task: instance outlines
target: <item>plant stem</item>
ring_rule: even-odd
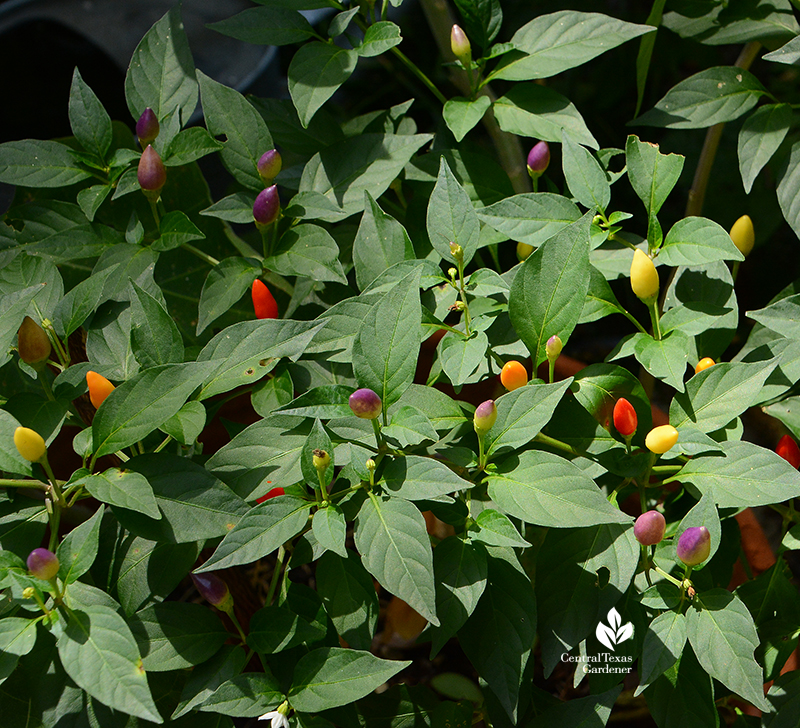
[[[0,487],[9,487],[32,488],[41,490],[46,492],[50,489],[48,485],[38,480],[14,479],[0,479]]]
[[[648,307],[648,309],[650,314],[651,322],[653,329],[653,337],[658,341],[662,340],[662,335],[660,327],[660,317],[658,309],[658,301],[656,297]]]
[[[577,456],[581,456],[582,454],[566,443],[546,435],[539,433],[533,439],[537,442],[541,443],[570,454]]]
[[[246,644],[247,640],[246,636],[238,620],[235,615],[233,607],[231,605],[231,609],[224,611],[229,617],[236,628],[242,642],[242,644]]]
[[[683,582],[675,578],[663,570],[658,566],[654,562],[653,569],[658,573],[677,587],[682,588]]]
[[[283,562],[286,552],[285,545],[281,545],[279,548],[277,558],[272,577],[267,597],[265,602],[267,606],[271,605],[283,566]]]
[[[415,64],[395,46],[390,50],[394,55],[405,64],[408,69],[425,85],[442,104],[446,103],[447,99],[417,65]]]
[[[189,243],[184,243],[180,246],[213,267],[216,267],[220,261],[197,248]]]

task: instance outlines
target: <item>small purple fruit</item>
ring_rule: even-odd
[[[708,558],[710,551],[710,533],[706,527],[702,526],[700,527],[691,527],[686,529],[679,538],[677,546],[677,554],[679,559],[685,564],[689,566],[694,566],[700,564]]]
[[[47,549],[43,548],[37,548],[30,553],[27,559],[27,566],[32,575],[40,579],[47,581],[55,577],[59,570],[59,561],[56,555]]]
[[[656,545],[663,539],[666,526],[666,522],[664,517],[659,511],[651,510],[640,515],[636,520],[634,526],[634,535],[640,544],[647,546]]]
[[[166,169],[157,151],[149,144],[142,154],[139,163],[137,173],[137,177],[140,187],[146,192],[151,192],[155,193],[159,192],[166,182]]]
[[[147,107],[141,115],[136,124],[136,134],[143,149],[152,143],[158,136],[160,129],[158,120],[155,114],[151,108]]]
[[[544,141],[540,141],[530,151],[527,158],[527,165],[528,171],[533,180],[538,178],[545,172],[549,165],[550,159],[550,152],[548,144]]]
[[[229,601],[233,602],[227,585],[221,578],[212,573],[190,574],[199,593],[212,605],[219,608],[224,608]]]
[[[497,409],[494,400],[487,400],[480,404],[476,409],[474,415],[474,427],[477,433],[484,433],[491,429],[495,422],[497,417]]]
[[[461,27],[457,25],[453,25],[451,31],[451,49],[453,53],[459,60],[464,68],[467,69],[471,66],[471,45],[468,38]]]
[[[282,167],[282,159],[280,153],[275,149],[271,149],[262,155],[257,164],[258,173],[266,185],[270,185],[280,172]]]
[[[280,209],[280,201],[276,185],[272,185],[259,193],[255,201],[253,208],[253,216],[257,226],[267,226],[274,222],[278,217]]]
[[[376,419],[382,411],[382,403],[381,398],[372,390],[367,388],[363,388],[355,391],[349,398],[349,405],[354,414],[359,417],[365,419]]]

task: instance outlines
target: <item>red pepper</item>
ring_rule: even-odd
[[[255,314],[258,319],[273,319],[278,318],[278,306],[273,296],[267,286],[261,280],[257,279],[253,281],[252,292],[252,298]]]
[[[275,487],[269,491],[269,492],[257,499],[258,504],[265,502],[265,501],[277,496],[283,495],[286,493],[282,487]]]
[[[794,439],[789,435],[784,435],[779,441],[776,447],[776,453],[797,469],[800,465],[800,449]]]
[[[617,430],[622,436],[627,438],[632,436],[636,431],[638,424],[638,420],[636,412],[634,408],[628,400],[624,398],[620,398],[616,403],[613,412],[613,419],[614,425]]]

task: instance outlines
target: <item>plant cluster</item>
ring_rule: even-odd
[[[748,193],[762,169],[777,175],[777,202],[791,228],[800,235],[800,144],[790,101],[781,102],[747,69],[767,44],[766,65],[800,59],[800,29],[789,1],[680,3],[668,14],[657,0],[644,24],[571,9],[540,14],[497,43],[504,17],[499,0],[456,0],[460,24],[425,1],[448,72],[427,73],[403,52],[401,26],[388,18],[401,1],[341,4],[336,0],[258,0],[258,5],[212,27],[249,43],[297,47],[287,69],[290,100],[248,98],[195,69],[177,7],[156,23],[136,48],[124,84],[131,119],[113,122],[76,68],[69,100],[70,139],[12,141],[0,145],[0,180],[18,187],[0,226],[0,705],[4,726],[234,726],[234,719],[261,718],[276,727],[605,725],[615,705],[649,712],[659,727],[793,725],[800,723],[800,672],[780,675],[800,636],[797,593],[782,553],[800,548],[800,448],[800,294],[797,281],[746,317],[756,323],[742,336],[735,282],[758,238],[744,209],[730,231],[699,214],[723,124],[745,115],[737,148],[742,182]],[[619,129],[619,148],[600,148],[579,110],[550,80],[628,42],[636,43],[637,124],[680,130],[709,127],[685,218],[664,226],[663,207],[679,180],[686,158]],[[375,58],[400,65],[441,112],[432,129],[419,131],[410,102],[340,120],[328,102],[357,69]],[[735,65],[707,68],[678,83],[650,110],[638,117],[657,36],[746,46]],[[737,513],[764,505],[780,514],[780,553],[774,566],[729,588],[742,549]],[[375,640],[387,600],[407,615],[417,663],[460,648],[469,661],[428,678]],[[613,315],[624,329],[607,358],[560,380],[556,374],[576,330]],[[209,434],[223,404],[245,397],[257,416],[249,427],[228,422],[230,441],[214,449]],[[765,447],[745,440],[742,417],[756,405],[786,434]],[[267,563],[264,603],[249,611],[236,590],[244,568]],[[231,178],[227,195],[214,200],[198,160],[217,154]],[[562,702],[544,686],[557,669],[574,681],[576,698]],[[299,11],[324,6],[333,13],[314,28]],[[200,99],[204,125],[187,125]],[[617,209],[611,198],[634,200],[633,212]]]

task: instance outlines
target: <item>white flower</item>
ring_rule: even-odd
[[[259,717],[258,720],[271,720],[271,728],[289,728],[289,720],[284,714],[276,710],[277,711],[271,711]]]

